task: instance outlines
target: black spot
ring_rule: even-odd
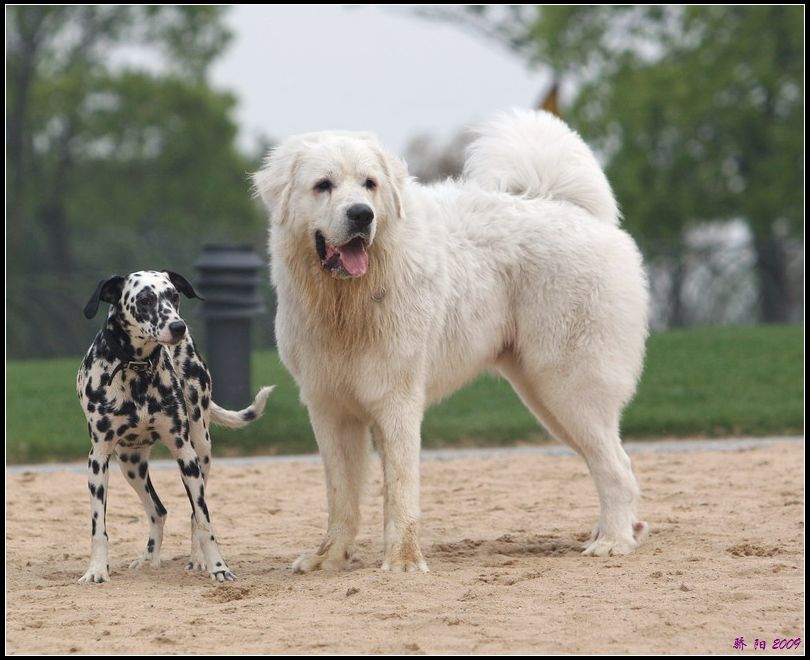
[[[177,459],[177,461],[182,473],[186,476],[197,478],[200,476],[200,473],[198,461],[196,458],[187,464],[181,459]]]
[[[86,355],[82,363],[82,366],[86,373],[91,369],[94,358],[95,352],[94,354],[93,346]],[[98,341],[98,335],[95,340]]]
[[[128,421],[130,426],[135,427],[138,425],[139,419],[138,411],[135,402],[130,400],[124,401],[116,412],[117,415],[122,416],[128,416]]]
[[[122,462],[126,462],[130,459],[129,458],[128,454],[124,453],[121,453],[119,456],[119,460]]]
[[[96,493],[96,498],[100,501],[104,502],[104,494],[105,490],[103,485],[99,485],[97,490]]]
[[[160,500],[151,482],[151,478],[147,478],[145,488],[149,494],[155,506],[157,512],[160,517],[166,516],[167,511]]]
[[[128,470],[127,475],[130,480],[134,480],[136,477],[136,473],[133,471],[129,471]]]
[[[148,470],[148,464],[149,463],[145,462],[139,465],[138,472],[141,478],[141,479],[145,478]]]
[[[203,492],[203,488],[201,485],[201,493],[197,499],[197,503],[200,508],[205,516],[206,521],[210,522],[210,519],[208,511]]]
[[[182,437],[178,436],[175,441],[177,449],[182,448],[184,441]]]
[[[110,419],[106,416],[102,416],[95,425],[98,431],[103,433],[107,431],[111,428],[111,423]]]
[[[96,460],[92,460],[91,465],[94,474],[98,474],[100,469],[100,465],[99,464]]]
[[[93,389],[92,384],[92,377],[88,379],[85,389],[85,394],[89,402],[102,405],[106,402],[106,396],[105,398],[103,383],[105,375],[104,373],[101,378],[103,384],[97,389]]]

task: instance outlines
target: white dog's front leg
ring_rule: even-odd
[[[360,497],[365,481],[369,447],[368,424],[340,413],[321,409],[311,405],[310,416],[325,469],[328,506],[328,528],[320,547],[315,553],[304,553],[293,564],[293,573],[305,573],[318,569],[343,570],[349,567],[360,522]]]
[[[420,441],[421,411],[413,410],[404,410],[397,413],[387,412],[377,421],[383,446],[382,455],[385,487],[384,530],[385,550],[383,570],[407,572],[429,572],[421,551],[419,541],[420,503]]]

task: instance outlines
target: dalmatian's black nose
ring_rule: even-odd
[[[171,333],[173,338],[178,339],[184,336],[186,329],[186,324],[182,321],[176,321],[169,324],[169,329]]]

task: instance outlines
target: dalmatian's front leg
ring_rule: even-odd
[[[130,564],[131,570],[147,566],[154,568],[160,568],[160,553],[163,536],[163,529],[167,512],[156,492],[149,476],[148,463],[151,447],[131,449],[117,447],[116,451],[121,471],[142,502],[150,527],[148,541],[143,556]]]
[[[205,485],[199,459],[187,439],[183,439],[178,437],[174,443],[167,444],[180,468],[183,482],[192,508],[192,512],[196,522],[196,527],[193,532],[195,541],[199,544],[206,567],[212,580],[218,582],[235,579],[235,575],[229,569],[220,553],[212,527],[205,497]]]
[[[202,420],[191,423],[190,433],[192,446],[199,459],[204,483],[207,488],[211,462],[211,447],[210,436]],[[191,519],[191,551],[190,560],[186,566],[186,570],[199,570],[204,571],[206,568],[204,556],[196,533],[197,529],[196,520],[192,512]]]
[[[88,462],[88,485],[90,496],[91,520],[91,555],[89,568],[79,580],[80,583],[101,583],[109,581],[108,537],[106,530],[106,505],[108,493],[108,467],[110,455],[112,448],[107,443],[97,442],[91,449]]]

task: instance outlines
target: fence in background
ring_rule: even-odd
[[[734,231],[729,234],[714,230],[696,234],[679,244],[659,244],[647,248],[645,254],[651,292],[651,325],[654,330],[701,325],[754,324],[762,321],[762,297],[765,290],[775,291],[785,299],[788,310],[787,323],[802,323],[804,313],[804,248],[800,241],[784,241],[785,269],[769,282],[757,263],[757,252],[751,238]],[[8,358],[30,358],[60,356],[78,356],[84,353],[101,324],[103,311],[92,321],[85,320],[81,311],[99,279],[114,273],[86,266],[65,277],[57,277],[44,268],[39,272],[20,276],[9,270],[7,284],[6,332]],[[267,308],[253,320],[253,345],[257,348],[274,347],[273,316],[275,300],[266,269],[260,273],[259,295]],[[182,313],[199,344],[205,345],[205,328],[200,316],[201,306],[197,301],[183,301]],[[182,272],[194,282],[197,274],[192,265],[198,254],[189,254],[165,265]]]

